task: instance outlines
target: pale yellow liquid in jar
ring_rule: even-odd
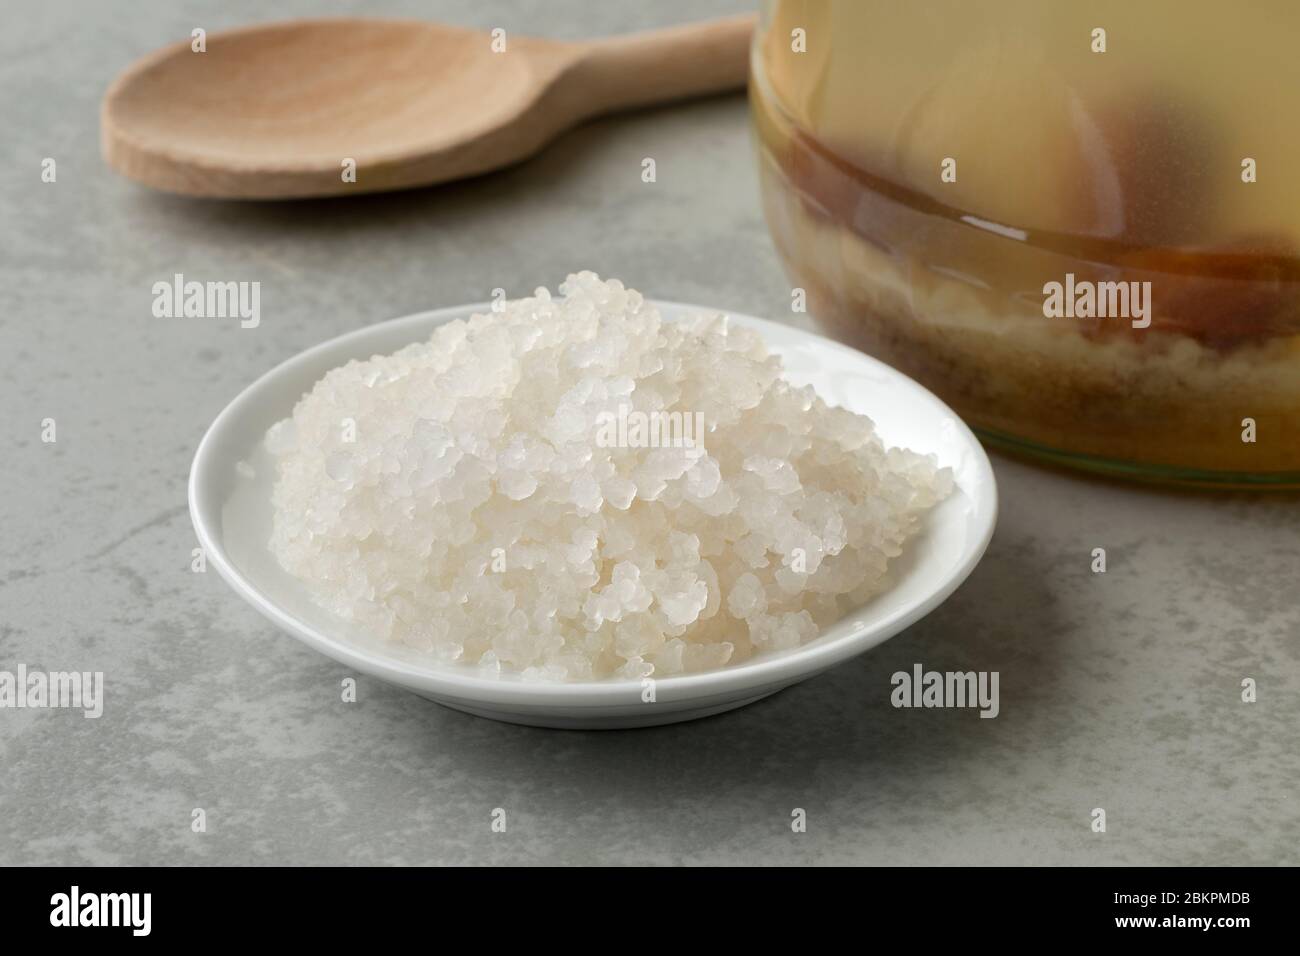
[[[1265,1],[1237,11],[1223,4],[1157,1],[1076,5],[1016,0],[985,4],[938,0],[910,3],[855,1],[770,3],[756,48],[753,105],[761,147],[766,209],[778,247],[830,332],[914,374],[990,434],[1046,452],[1149,470],[1156,477],[1293,480],[1300,475],[1300,201],[1300,125],[1292,121],[1300,98],[1300,5]],[[1149,325],[1138,329],[1123,317],[1073,319],[1043,315],[1044,286],[1068,276],[1094,282],[1148,282]],[[1242,443],[1242,419],[1250,417],[1268,437]],[[1254,160],[1255,182],[1242,181],[1246,159]]]

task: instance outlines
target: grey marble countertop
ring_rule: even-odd
[[[361,676],[356,704],[341,702],[342,668],[275,630],[213,574],[189,570],[194,539],[185,505],[187,470],[198,439],[220,408],[254,377],[301,349],[352,328],[410,312],[554,285],[572,268],[594,268],[660,297],[788,316],[789,292],[759,210],[745,103],[740,95],[600,121],[575,130],[531,163],[478,181],[415,193],[280,205],[201,203],[153,194],[112,175],[98,158],[97,103],[109,80],[133,58],[202,26],[214,31],[260,14],[213,0],[122,4],[19,0],[0,39],[0,102],[8,135],[0,139],[0,275],[5,295],[0,397],[6,441],[0,546],[0,666],[105,672],[105,713],[96,721],[73,711],[0,709],[0,864],[909,863],[1300,863],[1300,602],[1300,507],[1295,499],[1169,494],[1049,472],[995,457],[1002,516],[987,557],[951,601],[881,648],[755,706],[700,722],[642,731],[596,733],[535,730],[468,717]],[[289,0],[274,15],[373,11],[568,38],[614,32],[741,9],[727,0],[640,4],[418,0],[318,3]],[[227,320],[153,318],[151,285],[175,274],[262,282],[262,324],[248,331]],[[1001,716],[981,721],[973,711],[892,709],[889,676],[918,662],[935,669],[1000,671]],[[1092,548],[1108,549],[1108,573],[1090,573]],[[640,181],[644,156],[657,159],[657,183]],[[42,158],[57,159],[57,182],[41,183]],[[495,807],[508,808],[508,832],[490,830]],[[1244,677],[1258,681],[1258,702],[1241,702]],[[807,832],[791,832],[794,807],[807,810]],[[57,442],[40,441],[43,419],[57,420]],[[1095,807],[1107,811],[1107,832],[1090,829]],[[203,808],[207,831],[193,832],[194,809]]]

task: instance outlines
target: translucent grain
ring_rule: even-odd
[[[265,445],[278,464],[270,551],[324,607],[372,632],[441,661],[477,665],[481,674],[515,672],[535,681],[661,676],[720,667],[807,642],[849,610],[885,588],[888,563],[918,529],[923,515],[951,490],[951,475],[927,457],[881,445],[868,418],[824,405],[810,389],[789,386],[759,336],[712,313],[668,323],[635,291],[583,272],[567,278],[554,299],[543,289],[496,312],[440,326],[429,341],[330,371],[267,436]],[[693,447],[637,444],[633,427],[611,444],[601,426],[636,413],[652,422],[700,420],[704,429]]]

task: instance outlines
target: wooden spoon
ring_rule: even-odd
[[[745,84],[753,16],[744,16],[589,42],[559,42],[509,35],[496,37],[497,53],[492,34],[427,22],[362,19],[305,20],[239,29],[206,37],[206,52],[193,52],[190,40],[167,47],[137,62],[114,82],[106,94],[101,111],[102,145],[107,164],[128,177],[157,189],[197,196],[261,199],[324,196],[402,189],[480,174],[528,158],[564,129],[594,115],[739,88]],[[349,161],[355,162],[355,182],[346,176]]]

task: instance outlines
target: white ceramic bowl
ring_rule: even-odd
[[[297,400],[331,368],[428,338],[436,325],[489,309],[486,303],[432,311],[385,322],[327,341],[284,362],[249,386],[222,411],[199,444],[190,475],[188,506],[207,560],[239,595],[286,632],[346,666],[413,691],[448,707],[503,721],[560,728],[624,728],[685,721],[749,704],[880,644],[933,610],[965,579],[982,556],[995,526],[997,503],[994,475],[983,449],[965,424],[935,396],[897,371],[844,345],[779,324],[733,313],[732,321],[755,328],[783,359],[788,380],[812,385],[826,401],[871,416],[885,442],[932,454],[955,471],[956,492],[929,514],[925,530],[894,564],[895,585],[804,646],[714,671],[658,679],[653,702],[645,702],[641,682],[621,680],[560,683],[484,676],[469,666],[439,665],[402,646],[389,645],[314,605],[303,586],[281,569],[266,548],[271,526],[273,466],[261,443],[268,426],[290,414]],[[656,302],[666,320],[703,307]]]

